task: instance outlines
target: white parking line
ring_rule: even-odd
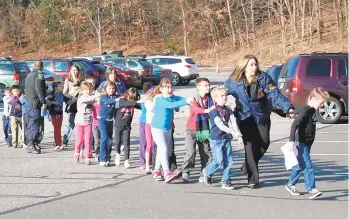
[[[348,156],[348,154],[310,154],[313,156]]]
[[[348,143],[348,141],[314,141],[314,143]],[[281,142],[279,141],[275,142],[271,142],[273,143],[278,144],[285,144],[288,142],[284,141]]]

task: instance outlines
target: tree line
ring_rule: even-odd
[[[188,54],[193,42],[207,45],[215,51],[223,40],[229,39],[233,48],[248,47],[254,44],[256,40],[256,26],[263,25],[269,29],[269,34],[273,36],[273,26],[278,25],[281,30],[280,39],[285,48],[289,43],[292,47],[295,40],[309,42],[315,39],[321,42],[326,31],[324,24],[324,14],[333,16],[333,25],[339,38],[345,37],[347,26],[347,10],[348,6],[346,0],[59,0],[1,0],[0,5],[0,36],[3,41],[12,42],[19,47],[49,43],[58,43],[63,44],[72,43],[89,38],[96,38],[96,43],[101,53],[103,49],[103,40],[108,37],[117,42],[129,43],[136,38],[145,45],[149,45],[153,39],[163,40],[163,47],[178,53]]]

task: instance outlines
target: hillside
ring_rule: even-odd
[[[332,1],[322,1],[321,12],[321,17],[315,16],[317,11],[310,4],[303,8],[304,15],[296,18],[297,13],[291,14],[284,11],[292,6],[292,1],[288,0],[289,5],[281,5],[283,10],[277,11],[279,4],[275,6],[274,15],[270,16],[262,22],[257,22],[257,16],[264,16],[261,10],[253,9],[256,14],[250,14],[256,21],[252,27],[244,25],[243,18],[237,26],[236,22],[231,35],[229,31],[229,18],[224,5],[222,11],[215,8],[211,11],[207,12],[214,22],[210,25],[198,23],[192,18],[186,20],[186,25],[192,25],[196,27],[184,32],[171,31],[165,29],[167,38],[160,37],[148,31],[133,32],[129,37],[117,36],[110,26],[106,25],[102,32],[103,42],[103,50],[123,50],[125,55],[130,54],[140,54],[162,52],[170,50],[179,53],[187,52],[199,65],[220,66],[232,66],[238,58],[245,54],[250,53],[255,55],[259,58],[262,65],[282,63],[290,56],[301,53],[309,53],[317,51],[336,52],[348,52],[348,40],[346,16],[341,9],[335,13],[327,7],[332,5]],[[43,17],[34,17],[40,15],[47,5],[35,8],[27,9],[25,20],[20,22],[20,46],[16,38],[5,37],[4,30],[1,35],[4,39],[0,44],[0,56],[12,56],[18,59],[32,59],[48,57],[82,56],[99,54],[98,39],[91,26],[80,27],[86,32],[81,31],[80,35],[75,33],[72,41],[70,32],[66,40],[58,40],[54,37],[47,38],[47,29],[40,30],[37,25],[45,27],[46,23]],[[69,21],[74,18],[59,17],[58,23],[63,23],[64,18]],[[184,46],[183,39],[184,33],[187,33],[187,42]],[[232,0],[230,3],[232,7],[237,7]],[[306,3],[311,1],[299,0],[293,0]],[[233,21],[237,22],[239,18],[232,17]],[[153,27],[149,23],[147,27]],[[83,22],[88,23],[85,18]]]

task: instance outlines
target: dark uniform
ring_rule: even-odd
[[[41,108],[43,104],[46,104],[45,98],[46,96],[46,87],[43,75],[41,71],[35,69],[30,73],[28,74],[25,80],[25,93],[27,100],[25,107],[26,113],[27,131],[26,133],[28,141],[28,145],[27,152],[30,153],[41,153],[41,148],[37,145],[41,142],[43,135],[43,128],[44,120],[41,114]]]
[[[225,84],[225,86],[229,94],[233,96],[236,100],[236,109],[235,107],[236,116],[239,122],[239,127],[243,136],[245,151],[245,161],[242,168],[245,174],[248,178],[249,187],[253,187],[259,183],[259,172],[258,165],[259,161],[267,150],[270,143],[270,116],[272,107],[271,106],[279,108],[286,115],[293,106],[291,103],[279,90],[276,84],[268,74],[261,73],[255,82],[249,85],[243,81],[245,80],[235,81],[230,77]]]

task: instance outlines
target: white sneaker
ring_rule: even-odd
[[[106,166],[106,162],[100,162],[100,166]]]
[[[124,151],[124,145],[121,145],[120,150],[121,152]]]
[[[53,149],[58,150],[59,150],[61,146],[57,146]]]
[[[89,158],[85,158],[85,164],[87,165],[91,165],[91,160]]]
[[[124,165],[125,169],[127,169],[131,168],[131,166],[129,162],[129,160],[125,160]]]
[[[59,149],[62,150],[66,147],[63,145],[62,146],[61,145]]]
[[[120,154],[116,153],[115,160],[115,165],[118,166],[120,165]]]
[[[109,166],[110,165],[110,161],[107,161],[105,164],[105,166]]]
[[[322,195],[322,192],[319,191],[315,188],[314,188],[308,192],[310,196],[309,198],[312,199],[314,199]]]
[[[27,145],[23,143],[22,147],[26,149],[27,147]]]

